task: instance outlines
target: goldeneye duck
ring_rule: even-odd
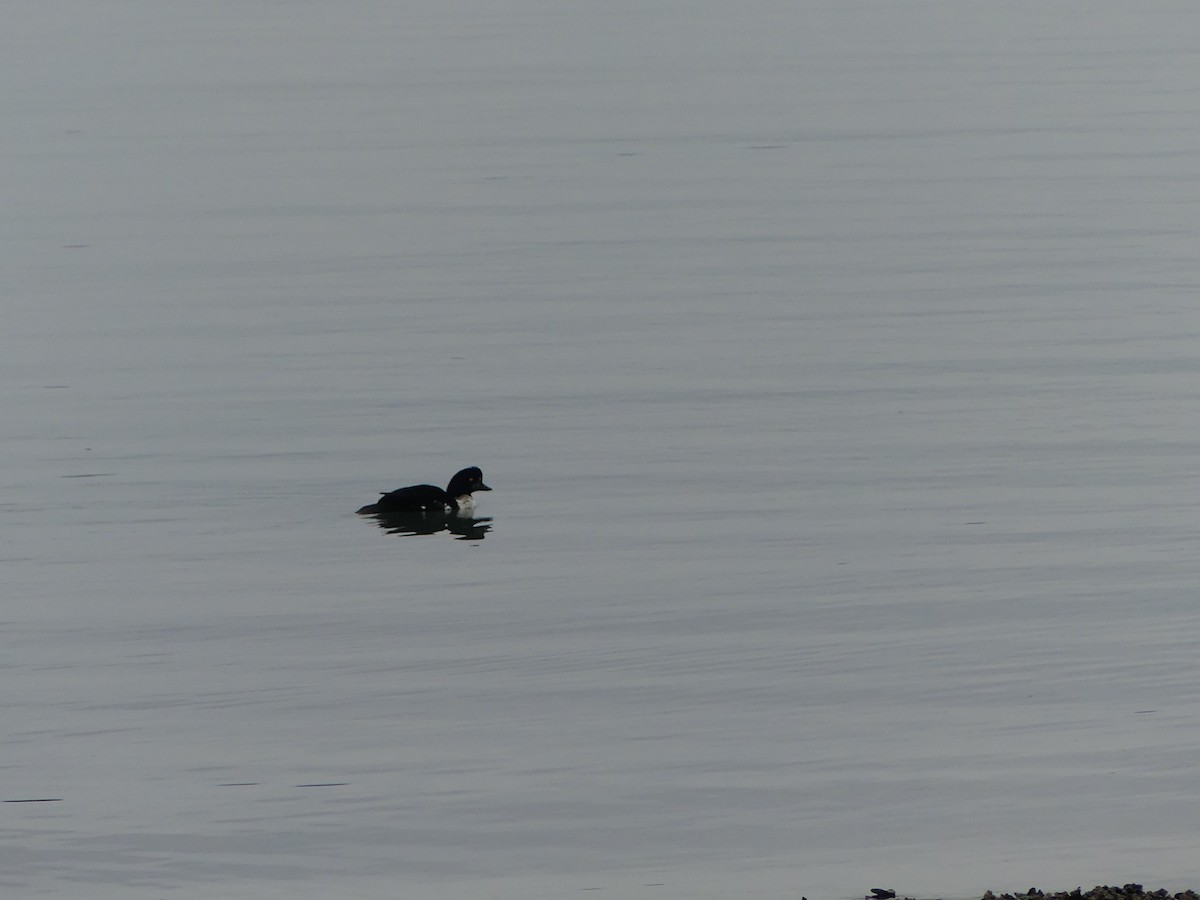
[[[455,474],[445,490],[429,484],[410,486],[383,493],[377,502],[360,508],[357,512],[361,514],[384,514],[427,511],[444,512],[471,512],[474,508],[473,492],[493,490],[483,483],[481,470],[477,467],[469,467]]]

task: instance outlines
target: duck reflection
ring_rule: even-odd
[[[379,528],[390,534],[407,536],[436,534],[445,531],[454,536],[456,540],[482,540],[491,529],[492,517],[475,517],[468,514],[437,510],[413,510],[386,512],[363,513],[364,518],[374,519]]]

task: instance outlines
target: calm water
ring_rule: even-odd
[[[3,573],[0,887],[11,897],[240,898],[851,898],[877,885],[924,897],[1134,880],[1178,890],[1200,882],[1199,512],[1196,504],[1200,317],[1196,253],[1200,11],[1161,0],[1144,3],[612,3],[112,2],[27,5],[9,21],[1,65],[6,179],[2,240]],[[471,463],[484,467],[483,537],[389,535],[352,513],[381,490],[448,477]]]

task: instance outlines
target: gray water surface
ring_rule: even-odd
[[[1200,369],[1196,250],[1200,15],[1175,3],[609,3],[216,3],[62,1],[16,12],[0,60],[6,180],[0,263],[6,282],[0,361],[4,429],[0,888],[15,897],[286,898],[852,898],[877,885],[924,897],[1134,881],[1181,890],[1200,878],[1200,693],[1196,471]],[[352,512],[384,489],[446,479],[467,464],[484,468],[483,537],[390,535]]]

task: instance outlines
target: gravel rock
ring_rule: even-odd
[[[1120,886],[1098,885],[1085,892],[1080,886],[1073,890],[1047,893],[1033,887],[1023,892],[996,894],[989,890],[983,895],[982,900],[1172,900],[1200,900],[1200,895],[1192,889],[1172,894],[1165,889],[1145,890],[1142,884],[1131,883]]]

